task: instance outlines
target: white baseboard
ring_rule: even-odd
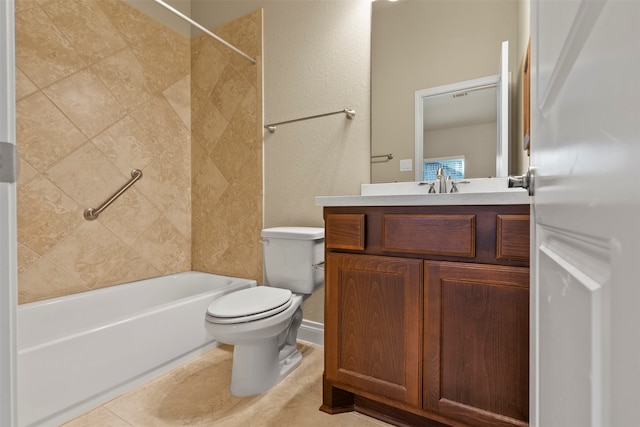
[[[324,346],[324,324],[322,323],[312,321],[303,319],[302,323],[299,329],[297,339],[301,341],[305,341],[318,346]]]

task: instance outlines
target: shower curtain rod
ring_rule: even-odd
[[[253,58],[234,46],[218,36],[213,33],[204,27],[173,7],[167,4],[161,0],[152,0],[162,6],[176,15],[207,34],[218,41],[249,60],[254,64],[258,62]]]

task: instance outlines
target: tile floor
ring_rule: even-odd
[[[390,425],[355,412],[335,415],[329,415],[318,410],[321,404],[322,388],[323,348],[300,342],[299,347],[303,355],[303,362],[298,368],[280,383],[267,392],[254,397],[236,397],[229,394],[233,348],[225,345],[213,349],[193,360],[135,389],[116,398],[93,410],[65,424],[64,427],[98,427],[197,426],[252,427],[288,426],[374,427]]]

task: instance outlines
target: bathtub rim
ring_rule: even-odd
[[[209,351],[220,344],[209,335],[209,340],[189,347],[180,348],[178,352],[168,356],[158,364],[151,364],[143,370],[136,371],[136,373],[117,383],[101,389],[100,393],[88,394],[82,399],[56,410],[41,418],[31,421],[21,420],[20,413],[16,414],[20,426],[39,426],[60,425],[96,408],[105,403],[145,383],[153,380]],[[204,292],[199,292],[185,296],[160,304],[148,306],[138,314],[151,315],[164,310],[187,305],[203,298],[207,298],[210,293],[213,300],[227,293],[244,288],[257,285],[255,280],[194,271],[174,274],[158,277],[163,278],[179,275],[186,277],[190,275],[222,277],[233,280],[221,283]],[[18,355],[26,355],[37,347],[44,347],[51,344],[52,339],[44,343],[23,348]],[[114,286],[129,286],[140,282],[157,280],[159,278],[151,278]],[[32,308],[37,308],[37,304],[46,305],[46,300],[32,302]],[[98,293],[109,291],[109,288],[101,288],[94,291]],[[129,314],[125,319],[118,319],[123,323],[132,318]],[[65,336],[56,340],[63,341],[73,337]],[[206,313],[205,307],[201,314],[203,320]],[[54,298],[55,300],[64,299],[64,296]],[[116,325],[117,321],[109,324]],[[74,293],[71,297],[78,297]],[[19,392],[16,397],[21,397]],[[18,358],[18,366],[21,360]]]
[[[218,278],[231,279],[228,285],[235,287],[241,284],[251,287],[258,285],[255,280],[198,271],[183,272],[143,279],[131,282],[119,284],[57,297],[21,304],[17,307],[16,318],[17,331],[16,336],[16,345],[18,355],[45,347],[53,343],[67,339],[73,336],[82,336],[98,330],[106,325],[123,322],[130,318],[132,313],[122,314],[106,321],[94,321],[87,327],[73,329],[64,334],[60,333],[40,340],[35,343],[23,343],[21,338],[20,321],[20,313],[32,310],[36,310],[41,307],[48,307],[60,304],[66,304],[88,298],[98,297],[102,294],[113,294],[122,291],[124,287],[132,287],[137,288],[151,285],[155,281],[170,281],[179,278],[187,278],[191,276],[205,277],[209,276]],[[158,311],[179,301],[186,303],[205,294],[218,292],[224,288],[219,288],[205,290],[145,308],[144,312]]]

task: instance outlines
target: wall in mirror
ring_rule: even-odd
[[[371,155],[393,154],[393,159],[372,158],[371,183],[409,181],[415,180],[415,131],[414,96],[416,91],[497,74],[500,70],[501,42],[509,41],[509,70],[511,74],[510,147],[511,155],[509,173],[516,174],[525,169],[528,161],[521,148],[520,115],[520,60],[524,54],[528,34],[529,0],[461,0],[457,1],[437,0],[406,0],[397,2],[375,1],[372,10],[372,136]],[[411,160],[412,169],[401,171],[401,160]]]
[[[455,180],[460,179],[496,176],[498,121],[498,107],[495,78],[484,78],[420,91],[416,91],[416,114],[421,114],[421,121],[416,115],[416,159],[424,159],[423,165],[418,160],[413,164],[416,170],[415,179],[419,181],[428,181],[435,180],[437,171],[442,166],[445,170],[445,174]]]

